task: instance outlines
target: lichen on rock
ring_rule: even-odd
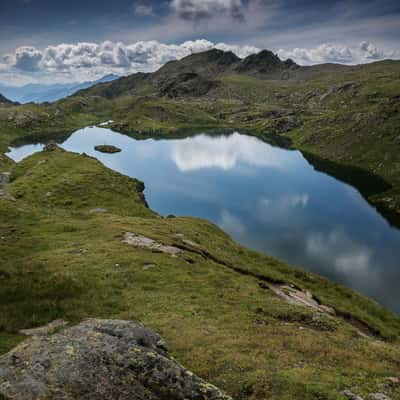
[[[18,346],[12,351],[0,358],[0,396],[16,400],[51,399],[70,400],[74,399],[101,400],[117,399],[142,400],[182,400],[186,399],[207,400],[229,400],[230,398],[214,386],[204,381],[183,367],[169,355],[164,342],[158,334],[133,321],[90,319],[55,334],[36,336]]]

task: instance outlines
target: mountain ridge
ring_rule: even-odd
[[[135,73],[104,84],[99,84],[76,92],[73,96],[100,96],[108,98],[113,98],[123,95],[157,94],[171,97],[188,96],[192,90],[195,97],[207,95],[209,91],[219,86],[217,82],[227,76],[232,75],[238,75],[279,82],[298,83],[315,80],[327,74],[352,72],[369,64],[351,65],[332,63],[325,63],[306,66],[301,66],[291,59],[281,60],[278,55],[269,50],[264,50],[240,59],[234,52],[217,49],[212,49],[204,52],[190,54],[182,59],[169,61],[157,70],[150,73]],[[182,81],[188,82],[193,81],[184,90],[180,89]],[[174,89],[171,94],[164,90],[167,85]],[[196,89],[200,84],[206,87],[202,90]],[[383,60],[375,63],[385,63],[391,60]],[[150,86],[154,91],[149,90]]]
[[[0,84],[0,91],[13,100],[21,104],[33,102],[36,103],[53,102],[72,95],[78,91],[100,83],[112,81],[119,78],[119,76],[112,74],[108,74],[94,81],[87,81],[79,83],[76,82],[63,84],[29,84],[22,86],[13,86]]]
[[[224,75],[236,73],[246,75],[278,79],[282,78],[282,73],[286,74],[282,79],[289,79],[290,72],[301,67],[291,60],[281,61],[279,57],[270,51],[264,50],[256,54],[241,59],[232,52],[216,49],[212,49],[204,52],[191,54],[179,60],[169,61],[153,73],[137,73],[124,77],[105,85],[96,86],[77,92],[74,96],[89,95],[96,95],[111,98],[126,94],[131,90],[137,89],[144,85],[150,85],[156,88],[161,88],[160,93],[169,97],[177,97],[165,91],[165,80],[169,81],[168,86],[174,87],[174,91],[179,94],[187,94],[193,89],[195,95],[204,95],[219,85],[214,82]],[[179,84],[182,79],[187,82],[193,80],[190,87],[185,90],[179,90]],[[203,84],[209,87],[204,90],[194,90]],[[124,82],[125,89],[120,83]]]
[[[20,103],[14,102],[10,100],[6,97],[0,93],[0,104],[3,105],[17,105]]]

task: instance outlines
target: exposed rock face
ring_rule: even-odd
[[[159,84],[159,91],[162,96],[166,96],[171,98],[175,98],[183,96],[189,96],[196,97],[205,95],[211,91],[219,86],[219,82],[214,80],[207,79],[195,73],[184,73],[166,79]]]
[[[343,395],[350,400],[363,400],[363,398],[355,394],[348,389],[347,389],[343,391]]]
[[[125,232],[122,242],[129,245],[134,245],[132,246],[147,248],[151,250],[158,251],[164,253],[170,254],[170,255],[175,257],[181,253],[183,253],[181,249],[175,246],[165,245],[154,240],[150,238],[130,232]]]
[[[251,72],[262,73],[267,73],[276,70],[294,69],[298,67],[294,61],[290,60],[283,61],[276,55],[272,51],[264,50],[256,54],[253,54],[247,57],[236,67],[236,71],[240,73],[247,73]]]
[[[46,144],[43,149],[43,152],[47,152],[60,151],[64,152],[64,150],[55,143],[53,142],[49,142],[51,143]]]
[[[174,400],[195,399],[230,400],[218,388],[205,382],[184,368],[169,356],[160,336],[133,321],[101,320],[92,319],[53,335],[36,336],[20,345],[0,359],[0,395],[17,400],[50,399],[55,400],[59,399],[68,400],[76,399],[97,400],[107,399],[132,400]]]
[[[306,292],[287,285],[269,284],[268,287],[278,296],[286,301],[290,304],[306,307],[313,310],[321,313],[325,313],[329,314],[334,315],[335,313],[334,309],[320,304],[316,301],[311,292],[306,291]]]

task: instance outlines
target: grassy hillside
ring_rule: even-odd
[[[143,184],[107,169],[94,159],[55,149],[33,155],[17,165],[6,164],[7,170],[12,170],[12,182],[4,188],[5,194],[0,197],[0,353],[5,352],[22,339],[18,330],[37,326],[59,318],[75,323],[86,317],[137,319],[160,332],[166,339],[172,354],[191,370],[222,388],[238,399],[345,399],[340,392],[346,388],[363,395],[383,390],[394,399],[400,399],[400,388],[388,384],[387,378],[398,375],[400,352],[400,319],[375,303],[339,285],[238,245],[213,224],[194,218],[163,218],[148,209],[142,194]],[[175,256],[156,246],[151,248],[129,244],[126,232],[155,240],[158,246],[173,246]],[[296,293],[306,300],[306,307],[296,303],[289,293]]]

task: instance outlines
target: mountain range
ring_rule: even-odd
[[[38,103],[51,102],[56,101],[69,96],[78,91],[100,83],[112,81],[119,78],[119,76],[113,74],[109,74],[95,81],[88,81],[80,83],[52,84],[30,84],[22,86],[13,86],[0,84],[0,93],[13,101],[23,104],[31,102]]]
[[[398,130],[400,123],[400,86],[398,78],[400,71],[400,61],[387,60],[355,66],[328,64],[301,66],[290,60],[282,60],[273,52],[265,50],[242,59],[231,52],[214,49],[205,52],[192,54],[180,60],[170,61],[153,73],[139,73],[94,84],[54,103],[31,106],[11,107],[6,120],[0,118],[0,129],[3,125],[8,133],[0,139],[0,147],[13,138],[21,138],[29,127],[30,136],[65,133],[87,125],[112,120],[111,129],[137,137],[186,135],[192,129],[240,129],[268,141],[273,140],[300,150],[319,168],[327,168],[357,187],[368,199],[396,225],[400,225],[400,174],[397,168],[400,164],[398,148],[400,141]],[[365,180],[359,179],[360,171],[369,173],[371,179]],[[354,168],[352,174],[340,171],[343,166]]]

